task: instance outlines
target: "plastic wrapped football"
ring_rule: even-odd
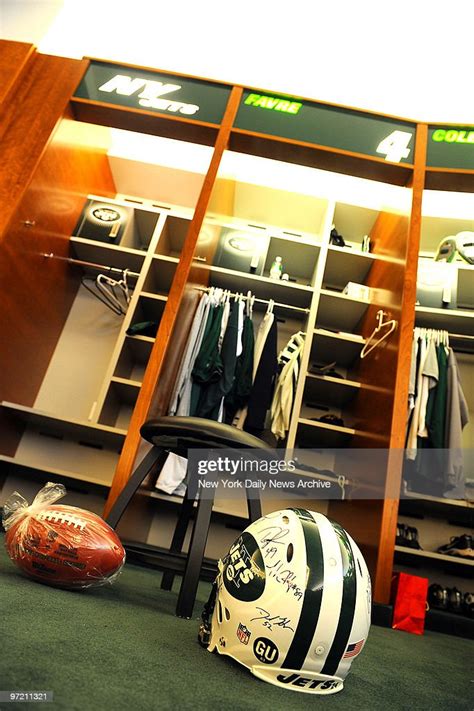
[[[57,587],[73,590],[91,588],[115,582],[125,562],[125,551],[116,533],[105,521],[95,514],[86,510],[55,503],[67,493],[65,487],[60,484],[48,483],[38,492],[31,506],[18,492],[14,492],[4,504],[2,522],[6,531],[5,544],[9,557],[22,571],[35,580]]]

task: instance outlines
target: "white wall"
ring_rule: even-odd
[[[160,0],[32,0],[0,0],[0,27],[3,38],[37,41],[41,51],[67,56],[95,56],[249,85],[421,120],[474,123],[474,103],[470,70],[472,63],[472,28],[474,24],[474,3],[470,0],[458,0],[454,5],[441,0],[398,0],[395,4],[373,0],[239,0],[238,4],[219,0],[182,0],[175,2]],[[44,35],[44,23],[48,26],[54,6],[58,9],[56,18]]]

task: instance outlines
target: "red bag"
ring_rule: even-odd
[[[421,635],[424,633],[424,628],[427,605],[428,580],[429,579],[400,572],[395,574],[392,579],[392,602],[394,607],[392,623],[392,628],[409,632]]]

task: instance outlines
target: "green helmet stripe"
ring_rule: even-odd
[[[312,641],[319,617],[321,605],[324,580],[324,560],[321,540],[318,527],[311,513],[303,509],[291,509],[299,517],[303,530],[306,548],[307,566],[309,572],[300,616],[294,636],[282,666],[283,668],[296,670],[301,669]]]
[[[343,589],[340,614],[336,632],[330,649],[321,672],[332,677],[336,672],[347,646],[353,623],[356,603],[357,587],[355,560],[352,548],[347,535],[343,528],[338,524],[331,521],[333,527],[335,531],[341,552],[343,564]]]

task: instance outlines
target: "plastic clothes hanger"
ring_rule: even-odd
[[[101,275],[105,279],[110,279],[110,278],[102,274],[95,279],[93,279],[84,275],[81,279],[82,285],[96,298],[108,308],[113,311],[117,315],[124,315],[126,311],[121,303],[113,292],[102,284],[102,281],[98,279]],[[119,283],[111,279],[111,281],[115,283]],[[87,283],[92,282],[91,286]]]
[[[361,360],[365,357],[380,344],[387,339],[390,334],[397,328],[398,322],[394,319],[384,322],[383,320],[386,315],[382,309],[377,312],[377,325],[373,332],[364,345],[360,355]],[[382,331],[384,335],[379,336]]]
[[[125,314],[126,310],[118,297],[115,288],[120,288],[119,294],[124,295],[123,289],[119,281],[116,280],[103,274],[99,274],[96,279],[96,284],[97,288],[102,294],[106,300],[108,300],[111,305],[116,307],[118,313]]]

